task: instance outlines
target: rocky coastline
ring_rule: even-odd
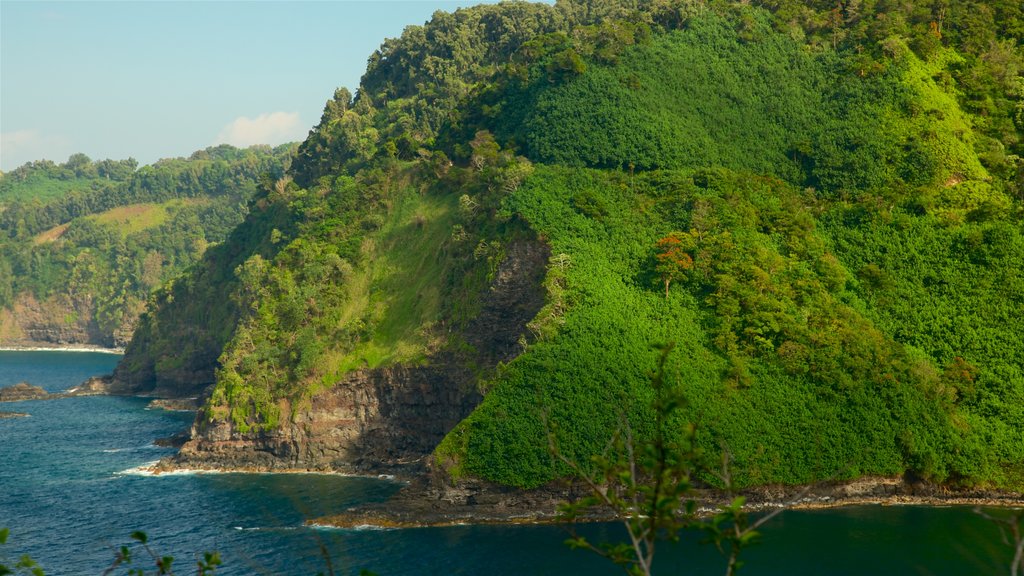
[[[339,514],[307,520],[306,525],[344,529],[373,527],[387,529],[487,524],[559,524],[559,505],[588,495],[588,489],[580,484],[557,482],[530,491],[476,480],[462,481],[455,485],[438,481],[426,466],[419,463],[402,467],[384,466],[374,469],[351,467],[292,467],[283,462],[270,465],[264,460],[236,460],[232,466],[220,466],[173,456],[161,460],[148,471],[154,475],[188,472],[197,473],[237,473],[328,474],[377,478],[401,482],[406,485],[387,501],[355,506]],[[850,481],[822,483],[810,486],[767,486],[744,490],[736,494],[710,489],[697,490],[693,496],[700,513],[709,515],[738,495],[746,497],[746,510],[756,513],[780,509],[823,509],[850,506],[876,505],[883,506],[947,506],[1024,507],[1024,493],[978,488],[965,489],[913,481],[898,477],[866,477]],[[614,514],[595,512],[581,520],[600,522],[615,520]]]
[[[346,528],[368,527],[387,528],[435,527],[468,524],[542,524],[559,523],[558,507],[561,503],[575,500],[588,493],[581,485],[555,484],[527,491],[475,482],[456,488],[439,488],[421,478],[412,482],[388,501],[354,507],[340,514],[309,520],[307,524],[323,527]],[[847,482],[825,483],[812,486],[769,486],[739,492],[747,499],[746,509],[752,513],[780,509],[820,509],[860,505],[901,506],[905,505],[940,506],[1024,507],[1024,494],[986,489],[957,489],[931,484],[909,482],[901,478],[863,478]],[[717,490],[697,490],[693,496],[700,513],[709,515],[736,496]],[[592,513],[583,521],[613,521],[616,517],[609,511]]]

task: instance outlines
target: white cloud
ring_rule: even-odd
[[[216,144],[225,143],[240,147],[246,147],[256,144],[267,144],[274,145],[294,140],[299,140],[305,135],[305,131],[300,121],[298,112],[278,112],[260,114],[257,118],[239,117],[223,128],[217,137]]]
[[[38,130],[27,129],[0,133],[0,169],[7,171],[16,168],[26,162],[45,158],[60,162],[67,158],[70,153],[70,142],[67,137],[59,135],[51,135],[41,134]]]

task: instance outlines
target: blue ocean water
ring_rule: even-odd
[[[465,526],[393,530],[339,530],[304,527],[303,520],[344,510],[355,503],[384,500],[401,486],[385,480],[324,475],[225,474],[142,476],[128,471],[171,453],[151,442],[188,427],[191,414],[146,410],[142,398],[84,397],[57,400],[0,404],[0,410],[30,413],[30,418],[0,419],[0,526],[12,530],[8,544],[0,547],[0,557],[13,558],[29,553],[52,575],[100,574],[112,562],[115,548],[128,543],[131,531],[147,531],[157,553],[175,556],[179,574],[190,574],[193,559],[204,550],[218,550],[225,563],[221,575],[263,574],[311,575],[331,569],[337,574],[358,574],[364,568],[382,575],[504,575],[620,574],[618,569],[590,553],[566,549],[564,530],[554,526]],[[742,573],[751,576],[797,575],[963,575],[1008,573],[1009,551],[1001,544],[996,529],[965,508],[859,506],[832,510],[786,512],[765,526],[763,542],[748,553]],[[106,354],[59,352],[0,352],[0,387],[24,380],[53,392],[70,388],[92,375],[109,373],[120,357]],[[724,561],[712,548],[698,545],[694,534],[679,544],[663,546],[657,557],[656,574],[723,574]],[[593,525],[583,531],[594,540],[622,538],[616,525]]]

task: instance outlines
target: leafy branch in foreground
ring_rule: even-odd
[[[148,573],[146,568],[132,566],[139,557],[131,546],[125,545],[115,551],[112,563],[102,572],[103,576],[115,575],[120,568],[127,568],[127,576],[173,576],[175,573],[172,567],[175,559],[171,556],[162,556],[149,546],[147,533],[135,530],[130,536],[145,553],[139,564],[151,563],[156,570]],[[46,576],[43,570],[29,555],[24,555],[12,566],[8,566],[6,559],[0,555],[0,576],[13,576],[17,575]],[[223,564],[218,552],[204,552],[201,559],[196,559],[195,567],[197,576],[214,576],[218,567]],[[316,576],[334,576],[335,572],[329,552],[321,539],[319,542],[320,550],[326,564],[327,572],[318,572]],[[0,528],[0,545],[5,544],[9,534],[9,528]],[[373,572],[364,569],[359,572],[359,576],[376,576]]]
[[[168,556],[160,556],[149,546],[147,533],[140,531],[136,531],[131,534],[131,538],[139,543],[154,566],[156,570],[153,574],[160,576],[170,576],[174,574],[172,567],[175,558]],[[196,576],[211,576],[215,573],[216,567],[221,565],[221,560],[217,552],[205,552],[202,559],[196,560]],[[122,565],[131,565],[133,561],[132,549],[128,546],[122,546],[115,554],[115,558],[111,565],[103,572],[104,576],[112,574]],[[144,576],[147,572],[142,568],[130,568],[126,574],[137,576]]]
[[[1010,576],[1018,576],[1024,572],[1024,509],[1016,509],[995,511],[991,510],[987,511],[978,506],[974,508],[974,512],[983,518],[998,525],[1003,543],[1012,548],[1014,555],[1010,567]]]
[[[739,495],[708,518],[702,518],[695,497],[694,477],[696,473],[707,472],[695,443],[696,425],[684,424],[680,434],[671,434],[668,427],[685,400],[680,390],[666,384],[664,375],[665,363],[672,349],[672,344],[662,347],[657,370],[651,377],[653,391],[654,435],[649,441],[640,441],[635,435],[628,419],[624,419],[603,453],[592,459],[593,473],[560,453],[552,433],[549,437],[552,453],[574,471],[590,490],[590,494],[574,502],[563,503],[559,516],[569,524],[570,537],[566,542],[571,548],[590,550],[610,560],[631,576],[650,576],[658,541],[678,542],[684,528],[707,534],[705,542],[713,544],[727,559],[726,576],[733,576],[743,564],[738,558],[743,549],[757,542],[760,527],[806,494],[806,489],[792,501],[753,522],[744,509],[745,499]],[[628,536],[628,542],[592,542],[575,530],[577,520],[592,518],[609,512],[622,521]],[[723,451],[722,468],[717,474],[730,494],[733,484],[728,470],[729,458],[727,451]]]
[[[17,574],[30,574],[33,576],[44,576],[44,572],[32,558],[28,555],[24,555],[12,566],[7,565],[7,559],[0,555],[0,576],[5,576]],[[0,545],[6,544],[9,534],[9,528],[0,528]]]

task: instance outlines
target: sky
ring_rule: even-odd
[[[194,151],[222,143],[243,146],[300,141],[319,120],[324,106],[337,87],[344,86],[355,92],[369,56],[385,38],[399,36],[406,26],[424,24],[435,10],[453,11],[481,0],[345,1],[175,1],[144,0],[111,2],[80,1],[62,2],[0,0],[0,170],[9,171],[31,160],[65,161],[72,153],[81,152],[96,160],[134,158],[147,165],[161,158],[187,156]]]

